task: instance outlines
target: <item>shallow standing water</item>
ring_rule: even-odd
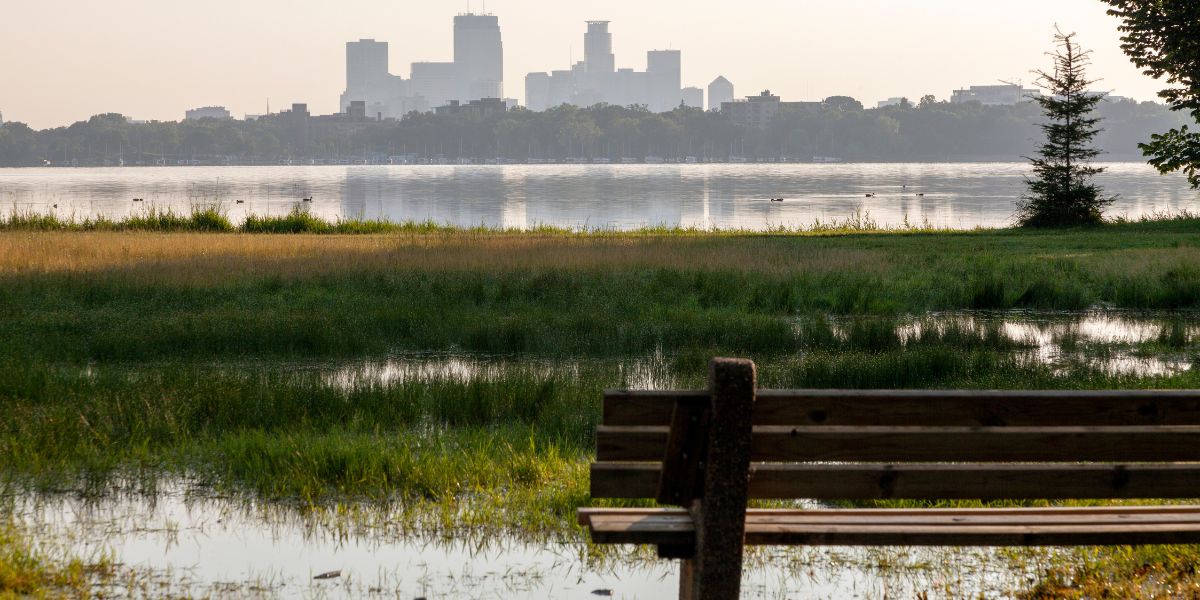
[[[1024,163],[919,163],[911,164],[827,164],[389,166],[58,168],[0,170],[0,215],[16,211],[52,213],[65,218],[120,217],[152,207],[186,212],[196,205],[220,205],[236,223],[249,214],[283,214],[300,203],[325,218],[431,222],[450,225],[525,228],[541,225],[596,229],[625,229],[659,226],[762,230],[781,227],[795,228],[867,214],[879,226],[924,225],[954,228],[1009,226],[1029,168]],[[1121,196],[1107,214],[1134,217],[1184,211],[1200,212],[1200,197],[1180,175],[1162,176],[1144,163],[1112,163],[1098,180],[1108,193]]]
[[[77,556],[108,556],[130,574],[99,586],[95,592],[110,597],[416,598],[561,599],[613,598],[650,600],[677,596],[678,566],[672,562],[620,554],[601,560],[587,556],[582,541],[527,542],[511,537],[477,533],[454,538],[409,531],[388,513],[306,516],[288,508],[200,495],[178,481],[163,485],[154,496],[118,495],[97,501],[82,501],[66,496],[26,496],[14,503],[15,516],[43,543],[69,547]],[[773,549],[769,555],[751,553],[744,577],[744,597],[771,599],[912,598],[925,591],[930,598],[1006,598],[1056,559],[1055,552],[976,549],[835,548]],[[336,578],[317,580],[314,576],[338,571]]]

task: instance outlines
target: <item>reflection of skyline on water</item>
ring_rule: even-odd
[[[193,206],[219,204],[236,223],[249,214],[283,214],[307,197],[313,212],[328,219],[379,219],[473,226],[525,228],[541,225],[595,229],[626,229],[656,226],[762,230],[779,227],[797,228],[864,215],[880,226],[929,225],[954,228],[993,227],[1010,225],[1027,169],[1022,163],[971,163],[963,164],[694,165],[295,167],[204,167],[99,169],[13,169],[0,171],[0,211],[54,213],[63,218],[120,217],[151,207],[186,212]],[[1200,197],[1181,176],[1162,176],[1142,163],[1115,163],[1099,180],[1108,193],[1120,196],[1107,214],[1129,217],[1200,210]]]

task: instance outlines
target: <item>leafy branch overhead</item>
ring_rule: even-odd
[[[1196,123],[1200,125],[1200,2],[1193,0],[1103,0],[1111,6],[1109,14],[1122,19],[1122,48],[1132,61],[1148,75],[1167,82],[1170,86],[1158,94],[1175,110],[1188,112]],[[1186,173],[1193,187],[1200,188],[1200,132],[1192,131],[1185,125],[1161,134],[1154,135],[1150,142],[1140,145],[1150,163],[1164,173],[1179,171]]]

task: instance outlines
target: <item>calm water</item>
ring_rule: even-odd
[[[404,530],[401,520],[384,513],[303,516],[286,509],[188,493],[186,483],[166,483],[154,496],[116,495],[94,503],[66,496],[25,496],[13,502],[14,517],[46,548],[68,548],[79,557],[107,556],[138,573],[95,591],[111,597],[337,598],[457,599],[580,600],[607,597],[630,600],[652,600],[677,596],[678,563],[625,554],[597,561],[580,541],[532,543],[500,535],[481,534],[453,538]],[[930,598],[1006,598],[1055,557],[1053,551],[1023,551],[1016,553],[990,549],[830,548],[770,549],[752,552],[744,577],[744,597],[768,600],[914,598],[926,591]],[[315,575],[340,570],[340,577],[314,581]]]
[[[929,224],[947,227],[1003,226],[1011,223],[1016,199],[1022,194],[1026,165],[1019,163],[968,163],[960,164],[706,165],[593,165],[282,167],[199,167],[0,170],[0,214],[16,210],[55,213],[61,217],[123,216],[151,207],[188,211],[193,205],[220,204],[235,222],[250,214],[283,214],[305,198],[312,198],[311,211],[330,218],[430,221],[445,224],[520,228],[543,225],[583,228],[625,229],[652,226],[761,229],[804,226],[866,214],[880,225]],[[1186,210],[1200,213],[1200,197],[1181,176],[1162,176],[1143,163],[1114,163],[1100,180],[1109,193],[1121,196],[1108,213],[1133,217]],[[780,204],[767,201],[771,197],[787,199]]]

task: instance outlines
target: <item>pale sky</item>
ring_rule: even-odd
[[[1106,4],[1093,0],[489,0],[486,9],[500,17],[505,45],[506,95],[523,99],[526,73],[567,68],[570,58],[582,59],[585,19],[611,20],[618,66],[644,69],[647,49],[682,49],[684,84],[704,87],[719,74],[732,80],[740,97],[769,88],[789,100],[816,100],[833,95],[852,95],[870,106],[890,96],[947,98],[955,87],[1009,80],[1033,81],[1032,69],[1046,67],[1055,24],[1080,34],[1079,42],[1095,51],[1093,75],[1104,79],[1098,88],[1143,100],[1153,100],[1160,85],[1138,73],[1119,49],[1117,21],[1105,14]],[[408,76],[410,61],[452,59],[452,16],[469,8],[466,0],[69,0],[63,2],[5,1],[0,9],[0,110],[6,120],[20,120],[39,128],[67,124],[103,112],[119,112],[137,119],[178,120],[192,106],[225,105],[236,115],[264,113],[269,97],[273,111],[293,102],[307,102],[316,114],[333,113],[344,84],[344,43],[369,37],[391,43],[392,73]],[[482,0],[473,0],[471,9],[481,11]]]

